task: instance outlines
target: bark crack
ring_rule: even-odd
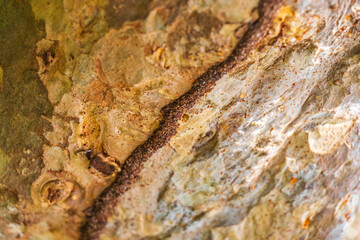
[[[212,90],[218,80],[237,66],[246,59],[250,52],[257,47],[262,40],[267,36],[272,25],[272,21],[279,7],[283,5],[285,0],[262,0],[259,6],[260,17],[258,21],[250,24],[248,31],[240,41],[230,56],[224,61],[212,67],[196,80],[190,90],[179,98],[162,109],[163,119],[159,127],[143,144],[138,146],[126,160],[121,171],[116,177],[113,183],[107,188],[103,192],[95,201],[92,207],[85,210],[86,220],[81,229],[81,234],[80,239],[86,240],[89,239],[97,239],[107,222],[108,217],[117,203],[120,196],[130,189],[132,184],[139,178],[144,163],[158,150],[169,142],[171,138],[177,133],[177,128],[183,114],[188,110],[192,108],[199,99]]]

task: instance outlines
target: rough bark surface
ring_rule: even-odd
[[[107,0],[0,0],[0,238],[7,239],[331,239],[358,239],[360,223],[360,122],[360,0],[354,0],[187,0]]]

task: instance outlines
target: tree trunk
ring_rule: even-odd
[[[359,239],[360,215],[360,121],[360,0],[124,0],[0,0],[0,224],[0,238],[11,239],[283,239]]]

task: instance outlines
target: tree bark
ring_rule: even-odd
[[[356,0],[266,0],[192,1],[58,0],[0,0],[0,207],[0,236],[6,239],[304,239],[358,239],[360,182],[359,106],[360,56],[360,2]]]

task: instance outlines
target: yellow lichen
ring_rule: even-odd
[[[273,21],[273,26],[272,31],[270,35],[270,38],[274,38],[280,35],[280,33],[284,36],[286,36],[286,40],[287,39],[291,41],[296,40],[301,40],[302,37],[307,30],[308,29],[303,28],[301,23],[297,12],[293,10],[294,9],[290,6],[284,6],[278,11]]]
[[[8,163],[9,162],[8,158],[4,152],[0,149],[0,177],[6,172]]]
[[[80,118],[80,122],[79,126],[77,130],[77,136],[78,144],[81,149],[91,149],[96,153],[98,153],[102,151],[102,139],[101,141],[102,131],[101,124],[94,111],[96,110],[89,110]]]

